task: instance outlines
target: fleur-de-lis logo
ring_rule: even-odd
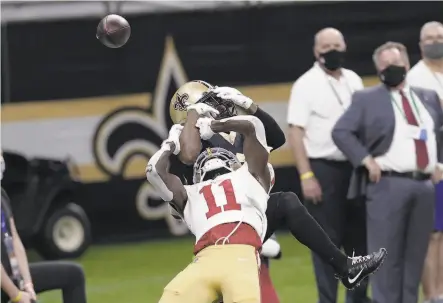
[[[171,85],[175,85],[176,89],[187,82],[187,77],[177,54],[172,37],[167,37],[162,61],[152,100],[146,100],[147,107],[122,107],[104,117],[95,131],[93,142],[93,153],[98,167],[111,178],[125,179],[125,172],[134,160],[141,157],[145,159],[139,168],[140,173],[137,177],[141,184],[136,195],[135,206],[140,216],[147,220],[165,219],[172,234],[179,235],[187,233],[186,224],[176,220],[171,216],[167,204],[162,202],[155,190],[146,180],[144,174],[146,164],[151,156],[159,149],[162,141],[167,137],[169,128],[173,125],[169,115],[169,105]],[[184,105],[185,96],[180,96]]]
[[[177,110],[182,111],[186,111],[186,102],[189,98],[189,95],[186,93],[185,93],[181,95],[177,93],[176,98],[174,102],[174,109]]]

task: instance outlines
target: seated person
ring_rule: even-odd
[[[81,266],[73,262],[63,262],[59,261],[28,263],[26,252],[16,229],[8,195],[2,188],[1,191],[1,264],[1,302],[9,302],[29,303],[37,301],[36,294],[50,290],[62,290],[64,303],[86,303],[85,282],[84,273]],[[0,180],[2,179],[5,166],[3,158],[0,154],[1,169],[0,172]]]

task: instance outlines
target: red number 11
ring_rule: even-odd
[[[226,179],[219,184],[219,186],[223,187],[226,198],[227,204],[223,206],[223,210],[222,211],[222,206],[217,206],[216,203],[215,198],[212,192],[211,185],[207,185],[201,188],[200,193],[204,196],[209,210],[206,214],[207,219],[223,211],[227,211],[232,210],[241,210],[241,205],[237,202],[231,180],[230,179]]]

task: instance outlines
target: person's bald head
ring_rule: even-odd
[[[443,56],[443,24],[439,22],[435,21],[431,21],[424,24],[421,30],[420,35],[420,41],[419,45],[423,56],[430,59],[441,59]]]
[[[420,43],[425,42],[429,40],[436,40],[440,39],[442,43],[443,41],[443,24],[439,22],[435,21],[431,21],[424,24],[421,29],[420,34]]]
[[[314,54],[317,59],[320,53],[321,54],[325,53],[331,50],[346,51],[346,45],[342,33],[338,30],[334,28],[324,28],[318,32],[315,36],[314,43]]]

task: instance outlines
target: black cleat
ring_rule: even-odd
[[[367,277],[377,271],[380,266],[381,266],[387,255],[386,249],[382,248],[379,251],[365,256],[360,256],[352,257],[348,258],[348,267],[347,274],[340,279],[345,287],[350,290],[356,287]]]

